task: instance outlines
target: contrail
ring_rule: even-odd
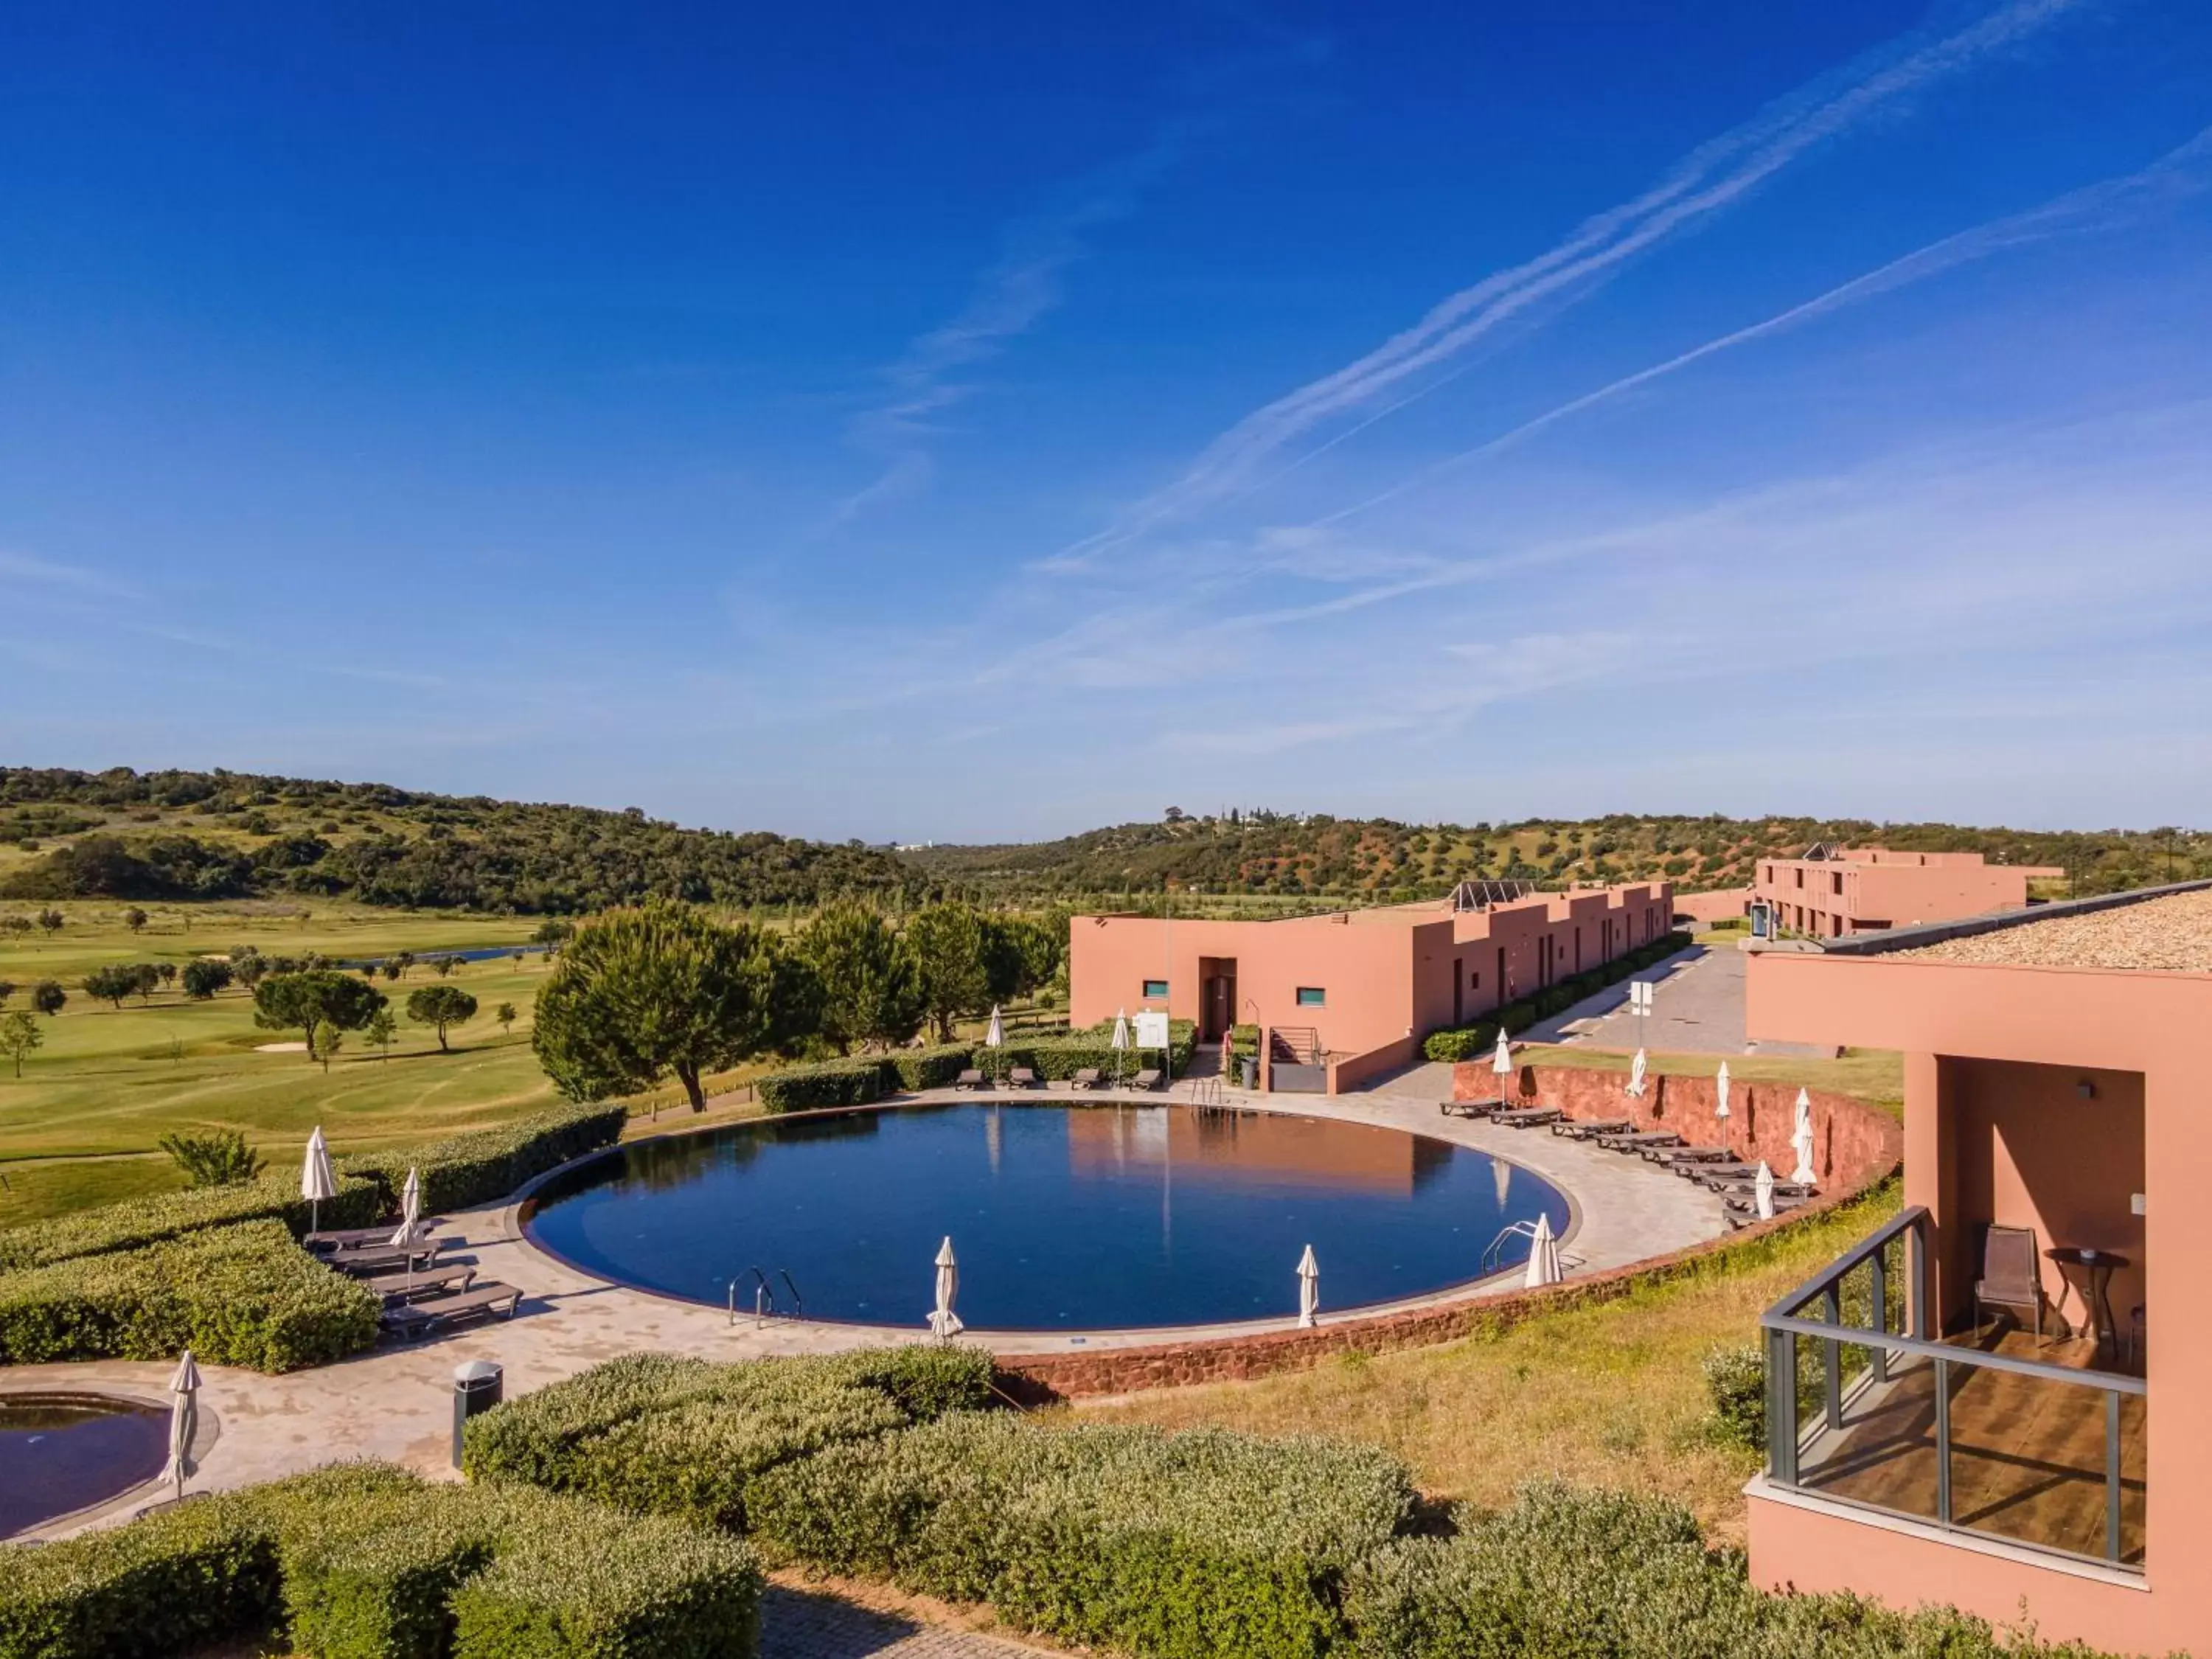
[[[1418,489],[1442,474],[1504,449],[1570,416],[1725,350],[1778,333],[1852,305],[2007,250],[2074,231],[2102,228],[2126,211],[2193,195],[2212,184],[2203,165],[2212,159],[2212,126],[2137,173],[2083,187],[2037,208],[1984,224],[1930,243],[1758,323],[1736,330],[1567,401],[1486,441],[1434,463],[1401,483],[1315,520],[1316,526],[1337,523]]]
[[[1178,479],[1137,504],[1109,528],[1075,544],[1047,564],[1067,568],[1234,490],[1265,458],[1322,422],[1371,401],[1421,371],[1455,356],[1539,303],[1594,286],[1624,263],[1674,234],[1730,207],[1812,146],[1841,133],[1872,112],[2031,33],[2084,0],[2014,0],[1962,28],[1908,49],[1897,41],[1811,83],[1687,156],[1641,196],[1588,220],[1564,241],[1533,259],[1490,276],[1442,301],[1414,325],[1342,368],[1309,383],[1243,418],[1206,447]],[[1400,404],[1422,393],[1409,388]]]

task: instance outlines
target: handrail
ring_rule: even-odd
[[[1814,1276],[1785,1295],[1770,1307],[1765,1316],[1788,1316],[1808,1301],[1827,1291],[1832,1285],[1907,1230],[1919,1228],[1928,1221],[1930,1213],[1923,1206],[1911,1206],[1816,1273]]]
[[[790,1291],[793,1305],[793,1317],[804,1318],[803,1303],[797,1287],[787,1268],[779,1268],[779,1274]]]
[[[2147,1380],[2122,1373],[2061,1365],[1946,1343],[1890,1334],[1870,1328],[1769,1314],[1760,1321],[1765,1328],[1855,1346],[1880,1346],[1894,1352],[1924,1358],[2136,1395],[2147,1395]]]

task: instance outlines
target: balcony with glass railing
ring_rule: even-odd
[[[1946,1340],[1931,1335],[1932,1263],[1929,1215],[1917,1206],[1904,1212],[1762,1316],[1767,1376],[1768,1482],[1848,1507],[2140,1572],[2145,1558],[2147,1388],[2131,1361],[2086,1340],[2040,1343],[2009,1324]]]

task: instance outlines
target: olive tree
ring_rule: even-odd
[[[24,1058],[43,1043],[43,1035],[31,1014],[19,1011],[0,1017],[0,1053],[13,1060],[15,1078],[21,1079]]]
[[[725,924],[685,905],[658,901],[640,908],[611,911],[580,928],[566,945],[537,1001],[532,1044],[541,1064],[564,1097],[584,1102],[645,1091],[672,1074],[680,1082],[695,1112],[705,1110],[702,1076],[767,1049],[776,1041],[777,952],[769,937],[746,923]]]

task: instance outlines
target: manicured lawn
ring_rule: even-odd
[[[1902,1055],[1893,1051],[1851,1048],[1838,1059],[1654,1053],[1650,1061],[1657,1071],[1689,1076],[1712,1077],[1725,1059],[1733,1080],[1812,1087],[1857,1097],[1901,1114],[1904,1091]],[[1568,1046],[1516,1045],[1514,1053],[1528,1063],[1627,1073],[1632,1063],[1631,1055]]]
[[[298,1053],[257,1053],[258,1045],[300,1036],[255,1026],[250,996],[237,988],[198,1003],[171,989],[115,1008],[78,988],[84,974],[106,963],[187,959],[251,942],[265,954],[299,954],[312,949],[337,958],[524,943],[537,925],[532,918],[426,915],[310,902],[305,920],[252,903],[147,907],[154,920],[136,937],[121,922],[122,904],[61,903],[67,924],[56,938],[0,935],[0,977],[20,987],[9,1006],[25,1009],[34,981],[56,978],[71,992],[62,1015],[39,1022],[46,1042],[27,1060],[21,1080],[0,1068],[0,1225],[174,1186],[178,1177],[156,1144],[167,1131],[239,1128],[274,1162],[292,1160],[319,1122],[337,1151],[374,1148],[482,1125],[539,1108],[555,1098],[529,1048],[532,999],[549,970],[540,957],[465,965],[450,981],[478,1000],[477,1018],[450,1033],[453,1053],[439,1054],[434,1031],[404,1019],[405,994],[436,977],[419,966],[400,981],[377,981],[392,999],[401,1034],[386,1060],[356,1033],[327,1073]],[[491,1016],[501,1001],[514,1002],[520,1016],[506,1036]],[[33,915],[40,906],[14,902],[0,909]]]

